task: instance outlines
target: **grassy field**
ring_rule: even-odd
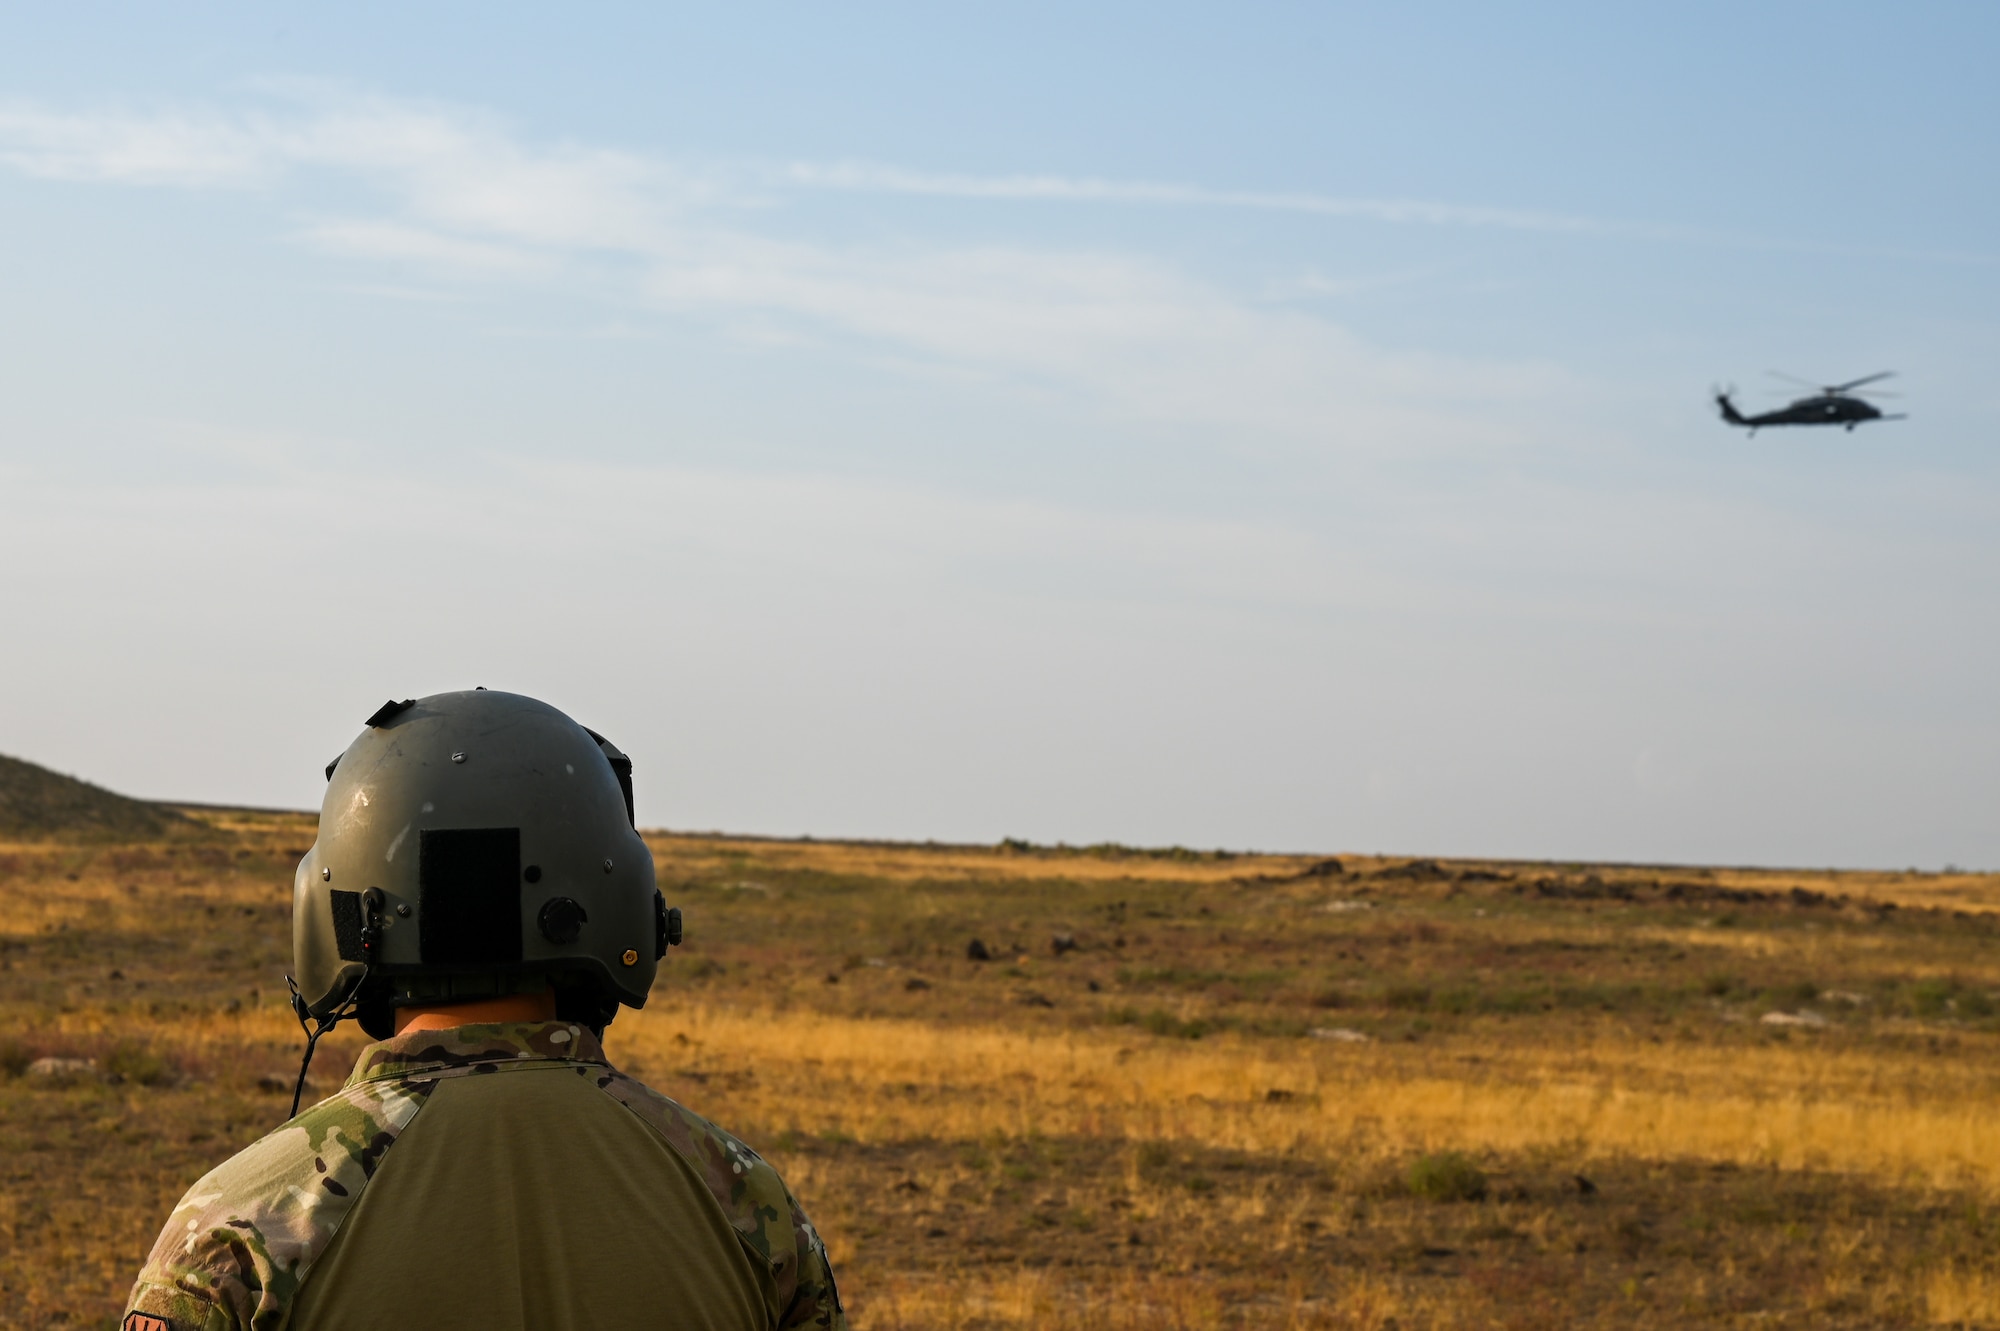
[[[687,939],[644,1013],[625,1013],[607,1034],[613,1060],[745,1136],[778,1163],[828,1237],[856,1325],[865,1327],[2000,1326],[2000,955],[2000,878],[1243,855],[845,844],[663,835],[650,837],[669,897],[687,911]],[[314,836],[310,817],[195,810],[152,843],[0,844],[0,1325],[108,1327],[166,1209],[196,1175],[281,1120],[300,1041],[283,997],[291,865]],[[361,1039],[346,1030],[322,1047],[315,1083],[336,1086]],[[95,1060],[95,1070],[57,1079],[27,1070],[44,1056]]]

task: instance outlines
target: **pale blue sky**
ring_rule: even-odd
[[[1640,16],[1599,5],[1151,6],[939,14],[934,7],[752,10],[387,6],[19,11],[0,50],[0,748],[142,795],[315,804],[319,769],[382,699],[480,683],[544,695],[635,753],[644,821],[748,831],[1826,864],[2000,864],[1995,598],[2000,589],[2000,199],[1992,5],[1681,5]],[[1835,380],[1895,368],[1911,420],[1857,431],[1728,431],[1705,399],[1716,382],[1773,406],[1769,368]]]

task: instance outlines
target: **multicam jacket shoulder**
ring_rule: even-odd
[[[770,1272],[778,1297],[778,1328],[847,1326],[822,1240],[774,1169],[737,1138],[611,1067],[592,1033],[577,1024],[472,1025],[404,1035],[366,1047],[345,1086],[198,1180],[171,1214],[130,1295],[122,1331],[279,1331],[287,1325],[298,1291],[394,1145],[443,1079],[559,1063],[570,1065],[663,1138],[703,1178],[748,1254]]]
[[[124,1331],[221,1331],[225,1328],[273,1329],[283,1326],[300,1283],[339,1228],[390,1146],[414,1117],[436,1084],[434,1079],[389,1077],[353,1081],[213,1170],[190,1189],[170,1215],[130,1295]]]
[[[599,1086],[667,1140],[674,1150],[695,1166],[725,1211],[744,1246],[771,1270],[781,1310],[778,1327],[846,1327],[824,1242],[774,1168],[734,1136],[635,1080],[607,1067],[596,1079]]]

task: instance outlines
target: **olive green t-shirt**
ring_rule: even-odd
[[[345,1088],[246,1150],[195,1185],[171,1218],[133,1292],[126,1331],[222,1330],[362,1331],[419,1326],[564,1331],[591,1328],[845,1328],[822,1242],[771,1167],[729,1134],[610,1068],[587,1029],[570,1024],[480,1025],[408,1035],[368,1047]]]

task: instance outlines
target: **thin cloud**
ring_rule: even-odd
[[[69,181],[161,186],[206,187],[246,184],[266,174],[274,161],[273,145],[256,124],[210,116],[98,114],[92,115],[58,114],[19,104],[0,108],[0,162],[31,176]]]
[[[782,177],[792,184],[817,189],[997,200],[1040,200],[1217,207],[1448,226],[1493,227],[1537,232],[1642,234],[1664,238],[1680,234],[1671,228],[1612,223],[1581,216],[1413,200],[1331,196],[1300,193],[1216,190],[1192,185],[1039,175],[983,176],[915,172],[892,167],[855,163],[792,163]]]
[[[1380,450],[1487,449],[1512,437],[1474,404],[1565,392],[1565,377],[1551,368],[1381,351],[1314,313],[1273,306],[1136,254],[1004,246],[836,245],[764,234],[750,196],[650,157],[587,145],[529,143],[488,114],[319,90],[306,104],[242,114],[84,115],[17,107],[0,116],[0,160],[45,178],[141,186],[215,187],[278,182],[291,175],[343,179],[354,189],[336,217],[309,217],[293,228],[298,240],[323,253],[463,282],[563,282],[590,296],[644,303],[669,316],[703,318],[756,342],[803,334],[843,341],[849,354],[891,353],[915,362],[1086,394],[1111,416],[1212,428],[1231,445]],[[1220,200],[1335,210],[1327,200],[1034,179],[994,182],[841,169],[817,176],[798,167],[794,187],[933,189],[1201,202]],[[1369,204],[1380,216],[1426,220],[1480,216],[1491,224],[1579,228],[1584,221],[1484,210],[1441,212],[1427,205]]]
[[[521,275],[545,270],[550,266],[544,256],[520,247],[484,242],[416,226],[380,220],[350,220],[319,223],[301,229],[299,237],[318,249],[348,257],[416,263],[472,275]]]
[[[1867,258],[1982,265],[2000,263],[2000,256],[1978,252],[1859,246],[1759,236],[1672,224],[1421,200],[1288,192],[1221,190],[1185,184],[1026,174],[993,176],[923,172],[867,163],[799,163],[790,164],[779,176],[784,182],[804,188],[849,192],[1005,201],[1038,201],[1215,208],[1299,214],[1393,224],[1486,229]]]

